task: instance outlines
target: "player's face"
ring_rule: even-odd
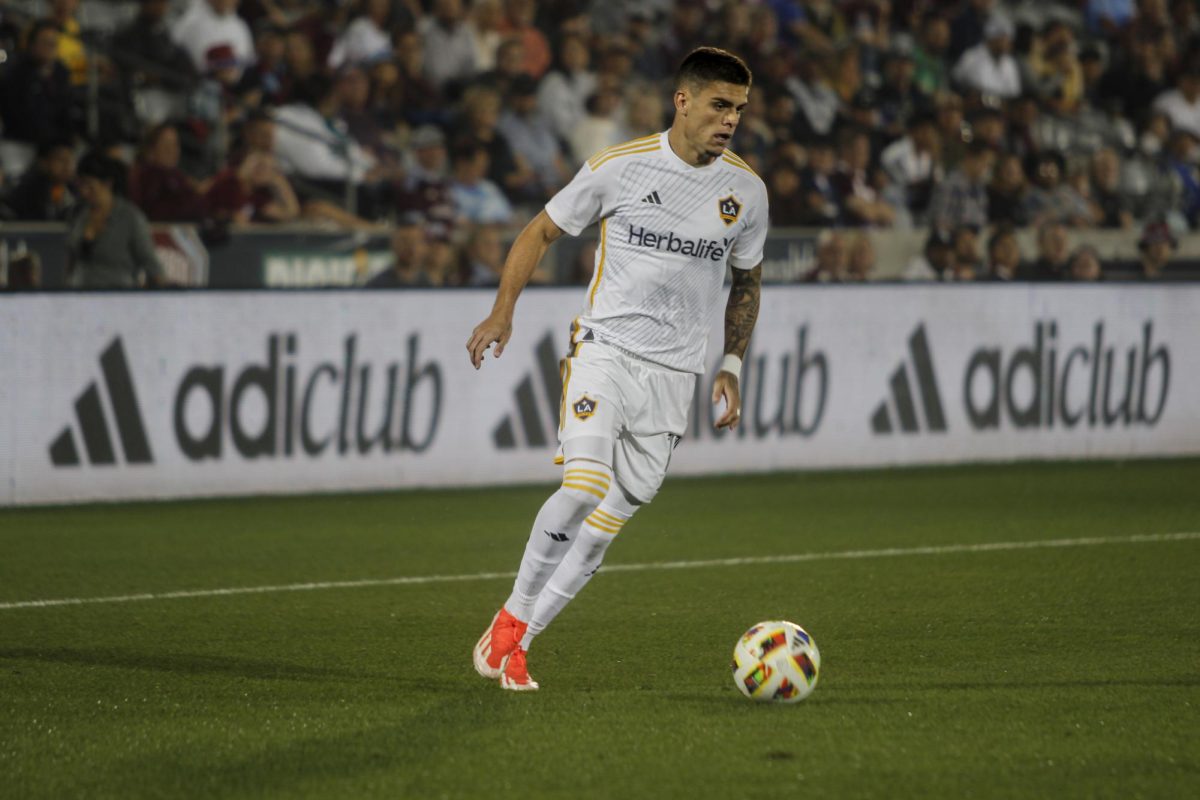
[[[712,82],[698,88],[682,90],[687,94],[685,106],[687,112],[685,130],[689,141],[698,151],[714,159],[720,156],[729,145],[734,132],[748,103],[749,87],[723,82]]]

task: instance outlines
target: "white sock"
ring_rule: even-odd
[[[607,549],[623,526],[636,510],[637,506],[628,502],[619,487],[613,487],[604,501],[585,520],[571,548],[547,582],[544,589],[538,596],[527,629],[520,646],[524,649],[528,649],[534,637],[544,630],[550,623],[586,584],[599,568]]]
[[[612,473],[606,465],[591,461],[573,460],[565,465],[563,485],[545,502],[535,520],[511,595],[504,605],[510,614],[523,621],[530,620],[538,596],[577,538],[585,518],[594,511],[609,489]]]

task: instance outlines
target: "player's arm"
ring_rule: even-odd
[[[745,355],[757,319],[760,303],[762,266],[761,262],[750,270],[732,269],[732,284],[725,312],[725,338],[724,351],[727,364],[731,357],[736,358],[738,365]],[[736,427],[740,419],[740,392],[738,374],[723,368],[718,373],[714,382],[712,401],[715,405],[724,397],[726,403],[725,412],[715,423],[716,429]]]
[[[543,209],[520,233],[509,251],[502,272],[497,296],[490,314],[485,320],[475,327],[466,345],[471,362],[477,370],[481,367],[484,355],[490,345],[495,343],[494,356],[499,358],[511,335],[513,316],[517,299],[551,244],[564,233]]]

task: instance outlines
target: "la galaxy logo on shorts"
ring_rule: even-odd
[[[576,418],[582,420],[587,420],[595,413],[597,402],[586,395],[582,395],[573,405],[573,411]]]
[[[742,209],[742,205],[732,194],[718,200],[718,209],[720,217],[727,226],[734,224],[738,219]]]

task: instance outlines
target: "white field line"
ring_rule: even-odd
[[[987,543],[823,552],[702,560],[617,564],[604,567],[604,573],[654,571],[824,561],[992,552],[1121,544],[1141,544],[1200,540],[1200,532],[1176,533]],[[515,578],[516,572],[483,572],[457,575],[431,575],[345,581],[331,581],[294,584],[178,591],[81,598],[67,598],[5,602],[0,603],[0,610],[8,610],[62,606],[102,604],[323,590],[467,582]]]

